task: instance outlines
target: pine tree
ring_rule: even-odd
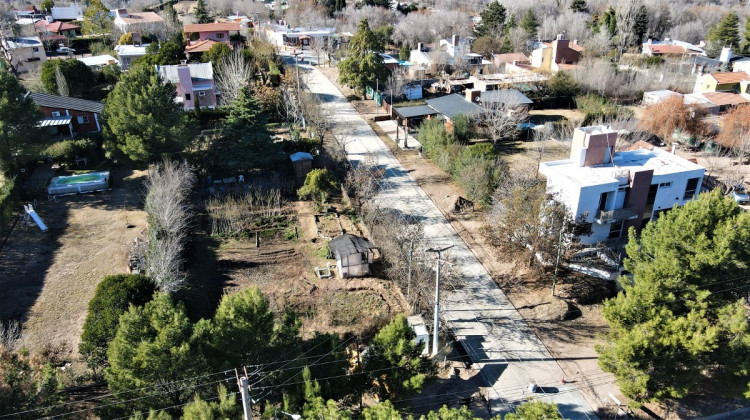
[[[750,259],[750,213],[745,213],[733,200],[715,192],[698,195],[698,199],[664,213],[655,221],[649,222],[638,236],[631,228],[624,267],[632,273],[632,279],[623,279],[624,292],[605,302],[602,312],[610,328],[603,344],[598,346],[600,366],[606,371],[614,373],[621,391],[627,396],[641,402],[684,396],[696,388],[708,376],[740,384],[747,396],[748,390],[747,374],[750,369],[750,330],[744,301],[750,280],[747,276],[747,263]]]
[[[722,47],[729,47],[731,46],[736,48],[740,46],[739,23],[739,16],[734,11],[730,11],[719,23],[719,24],[711,28],[708,35],[708,39],[712,52],[716,53],[721,50]]]
[[[750,52],[750,19],[747,19],[745,25],[744,35],[745,43],[743,48],[743,52],[747,53]]]
[[[634,42],[635,45],[639,45],[642,44],[647,32],[649,19],[648,10],[645,5],[641,5],[635,17],[633,26]]]
[[[347,57],[339,63],[338,67],[339,71],[339,82],[353,88],[357,89],[363,94],[366,87],[370,83],[374,84],[376,80],[383,84],[388,76],[388,71],[383,62],[383,58],[379,53],[382,49],[382,45],[379,44],[378,39],[370,29],[367,18],[359,22],[357,33],[352,38],[349,43]]]
[[[588,6],[585,0],[574,0],[571,2],[570,9],[576,12],[585,12],[588,10]]]
[[[526,12],[521,22],[521,26],[526,32],[529,38],[537,38],[537,30],[539,26],[538,20],[532,8],[529,8]]]
[[[213,22],[213,20],[207,11],[205,5],[204,0],[198,0],[193,13],[195,17],[197,23],[201,24],[205,23],[209,23]]]
[[[607,30],[610,36],[610,37],[614,37],[617,33],[617,19],[616,12],[611,5],[608,10],[603,13],[602,20],[602,24]]]
[[[108,8],[104,6],[101,0],[92,0],[88,6],[84,15],[82,30],[84,34],[93,35],[98,35],[102,36],[111,31],[113,19]]]
[[[498,37],[503,31],[506,20],[506,8],[496,1],[491,1],[480,14],[481,20],[480,24],[475,28],[474,35],[475,38],[482,36]]]
[[[182,151],[191,134],[191,127],[184,115],[182,105],[175,103],[176,91],[174,85],[163,83],[153,66],[145,65],[136,65],[123,75],[107,98],[103,112],[105,149],[110,156],[120,155],[137,164],[146,164],[165,155]]]
[[[26,96],[26,90],[13,75],[6,70],[0,68],[0,169],[6,173],[16,164],[13,156],[17,151],[24,155],[33,151],[50,139],[46,131],[36,126],[43,117],[31,98]]]

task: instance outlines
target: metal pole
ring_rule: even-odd
[[[554,298],[555,295],[555,289],[558,276],[558,272],[561,254],[561,247],[564,230],[564,229],[565,228],[561,227],[558,244],[558,249],[556,262],[553,281],[552,289],[552,293],[551,293]]]
[[[413,240],[411,240],[410,244],[410,248],[408,252],[408,265],[407,286],[407,303],[409,303],[410,297],[411,272],[412,259],[413,251]]]
[[[438,249],[431,248],[426,250],[426,252],[437,252],[436,269],[435,304],[433,326],[434,329],[433,334],[433,344],[432,357],[436,356],[438,352],[439,319],[439,300],[440,294],[439,290],[440,268],[441,258],[442,252],[453,247],[455,245],[450,245],[450,246]]]
[[[376,88],[374,97],[373,99],[375,100],[376,116],[378,115],[379,111],[377,102],[377,98],[375,95],[378,95],[379,89],[379,81],[380,80],[376,79]]]

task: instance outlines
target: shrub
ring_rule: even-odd
[[[118,45],[129,45],[133,44],[133,42],[132,33],[128,32],[120,36],[119,40],[118,41]]]
[[[312,169],[307,175],[304,184],[297,192],[298,196],[302,199],[311,198],[319,205],[325,204],[328,194],[336,190],[338,186],[338,182],[334,176],[326,169]]]
[[[0,231],[6,231],[9,227],[13,215],[13,211],[18,204],[18,190],[20,183],[17,183],[15,177],[9,177],[11,178],[6,178],[0,187]]]
[[[120,316],[127,311],[130,306],[141,306],[150,301],[156,289],[153,281],[144,275],[121,275],[106,276],[98,285],[94,296],[89,303],[87,316],[84,325],[79,348],[79,352],[91,369],[95,371],[106,366],[107,360],[106,354],[109,344],[116,334]]]
[[[652,67],[659,66],[665,63],[665,59],[661,56],[650,56],[645,59],[645,65],[648,67]]]
[[[84,156],[92,159],[96,157],[98,146],[94,140],[86,138],[75,140],[65,140],[53,143],[43,151],[43,154],[49,156],[55,163],[64,164],[73,164],[75,160],[76,156]]]
[[[591,93],[583,96],[579,96],[575,98],[576,105],[578,109],[586,114],[581,125],[586,126],[601,120],[613,119],[621,116],[632,115],[631,111],[618,105],[607,99],[596,94]]]

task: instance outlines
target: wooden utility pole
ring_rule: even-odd
[[[563,237],[564,229],[565,228],[561,227],[558,244],[558,249],[554,274],[552,289],[551,293],[554,298],[555,294],[555,290],[558,276],[558,271],[560,262],[562,246],[562,241]]]

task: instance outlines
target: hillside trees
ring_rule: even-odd
[[[103,115],[104,125],[103,132],[105,140],[104,147],[110,157],[122,156],[140,166],[168,155],[182,151],[191,134],[192,129],[183,112],[181,104],[175,103],[176,90],[172,84],[164,84],[152,66],[139,65],[132,68],[123,75],[106,100]]]
[[[730,11],[720,22],[709,29],[707,39],[708,43],[706,52],[710,56],[716,56],[721,51],[722,47],[727,47],[731,46],[736,49],[741,47],[739,28],[739,17],[735,11]]]
[[[355,88],[363,94],[368,83],[374,83],[377,79],[381,83],[385,82],[389,73],[383,62],[383,58],[379,53],[383,50],[383,46],[379,43],[377,38],[370,29],[367,19],[362,19],[359,24],[356,33],[349,42],[348,53],[346,58],[339,63],[339,82],[350,87]]]
[[[482,11],[480,15],[482,19],[480,24],[475,28],[474,33],[475,38],[483,36],[497,37],[498,35],[502,33],[506,22],[507,14],[505,7],[498,2],[490,2]]]
[[[84,97],[89,93],[94,75],[90,68],[80,61],[76,59],[69,59],[65,60],[48,60],[43,63],[41,67],[41,81],[46,92],[52,94],[60,94],[60,86],[64,83],[67,87],[68,95],[60,95],[65,96]],[[62,76],[63,80],[58,79]]]
[[[43,118],[32,98],[26,96],[26,90],[15,77],[6,70],[0,68],[0,164],[2,171],[8,172],[15,164],[13,156],[17,153],[25,154],[41,148],[49,138],[41,128],[37,127],[38,122]]]
[[[200,24],[209,23],[213,22],[213,20],[207,11],[204,0],[198,0],[193,10],[193,14],[196,20],[196,23]]]
[[[747,275],[750,258],[750,213],[745,212],[732,200],[716,191],[700,195],[697,200],[671,210],[646,226],[638,236],[631,229],[624,266],[633,274],[632,281],[623,281],[624,292],[604,303],[603,314],[610,328],[603,344],[598,346],[600,366],[606,371],[614,373],[618,384],[625,395],[639,402],[686,396],[708,377],[723,378],[742,384],[734,388],[750,396],[748,377],[750,373],[750,331],[744,302],[750,282]]]
[[[89,4],[83,17],[82,30],[85,35],[98,35],[103,36],[112,30],[112,23],[113,19],[110,15],[109,9],[99,0],[92,0]]]

